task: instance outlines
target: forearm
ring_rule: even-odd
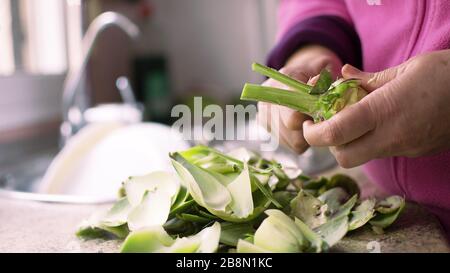
[[[270,53],[267,63],[271,67],[278,69],[286,65],[293,55],[297,53],[300,49],[309,45],[319,45],[329,49],[341,59],[342,63],[348,63],[358,67],[362,67],[361,45],[350,14],[349,14],[345,0],[283,0],[279,2],[278,17],[277,43]]]

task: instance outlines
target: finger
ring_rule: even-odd
[[[315,59],[311,62],[311,66],[315,68],[314,72],[313,70],[313,75],[319,74],[320,73],[322,69],[326,69],[330,71],[334,78],[340,75],[342,65],[340,61],[334,60],[326,56],[319,58]]]
[[[339,75],[340,71],[339,70],[339,66],[336,64],[332,64],[329,62],[322,63],[324,62],[320,60],[316,67],[320,67],[321,68],[317,70],[314,77],[310,78],[307,83],[309,85],[314,85],[317,81],[319,79],[321,70],[324,68],[329,69],[327,70],[331,71],[332,75],[335,76]]]
[[[330,150],[335,157],[340,166],[346,168],[350,168],[358,166],[363,164],[373,159],[378,158],[382,156],[385,150],[382,146],[384,142],[383,139],[379,139],[375,132],[370,132],[362,137],[344,145],[330,147]]]
[[[270,118],[270,104],[265,102],[258,102],[257,106],[258,110],[257,117],[257,123],[267,130],[269,132],[271,132],[271,128],[270,123],[271,119]]]
[[[280,134],[285,141],[286,146],[287,146],[297,153],[303,153],[309,146],[304,137],[303,136],[303,121],[307,120],[307,116],[301,113],[282,106],[276,106],[277,110],[279,110],[280,116],[282,123],[279,128]],[[284,112],[286,110],[287,114]]]
[[[289,130],[282,130],[281,128],[280,133],[280,140],[285,146],[289,148],[295,152],[300,154],[306,151],[306,150],[309,146],[307,142],[304,139],[302,130],[295,131]]]
[[[361,86],[366,90],[370,92],[381,87],[392,80],[396,78],[401,71],[402,71],[404,66],[402,65],[395,67],[389,68],[385,70],[378,72],[374,73],[366,72],[360,70],[348,64],[347,64],[342,67],[342,74],[344,78],[354,78],[361,79]]]
[[[269,105],[271,116],[270,115],[271,123],[271,133],[277,135],[281,142],[286,146],[294,151],[298,153],[302,153],[307,149],[308,145],[304,139],[302,130],[289,130],[281,121],[280,123],[281,118],[280,116],[282,107]],[[276,127],[275,125],[276,122]]]
[[[307,121],[303,123],[303,130],[306,141],[312,146],[338,146],[349,142],[359,137],[372,130],[376,127],[375,117],[368,101],[370,94],[361,101],[345,108],[337,114],[332,117],[331,119],[315,124],[311,121]]]
[[[270,78],[268,79],[261,84],[262,86],[266,86],[280,88],[287,88],[286,86],[279,82],[273,79]]]
[[[293,78],[302,82],[307,82],[308,79],[310,74],[311,68],[307,67],[283,67],[283,68],[279,70],[279,72]]]
[[[302,130],[303,128],[303,122],[307,120],[308,116],[304,114],[286,107],[282,106],[278,106],[280,109],[280,113],[282,121],[285,126],[288,130]]]
[[[289,140],[291,147],[296,153],[301,154],[305,152],[309,146],[305,139],[304,138],[303,134],[303,130],[298,130],[296,131],[289,131],[290,136]]]

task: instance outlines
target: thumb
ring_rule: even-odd
[[[361,80],[361,86],[366,90],[370,92],[381,87],[392,80],[396,78],[399,72],[400,66],[389,68],[385,70],[378,72],[374,73],[366,72],[360,70],[348,64],[345,64],[342,69],[342,74],[344,78],[356,78]]]

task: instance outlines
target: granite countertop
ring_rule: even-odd
[[[79,223],[97,209],[102,208],[109,205],[83,205],[46,203],[0,198],[0,252],[117,252],[120,244],[118,240],[105,241],[100,239],[85,241],[78,239],[74,234]],[[402,216],[382,235],[376,235],[369,228],[355,231],[348,236],[332,249],[333,252],[370,252],[374,251],[389,252],[450,252],[445,236],[436,218],[421,207],[412,203],[408,203]],[[359,169],[345,170],[336,168],[326,173],[346,172],[359,181],[363,189],[363,195],[383,195],[369,184],[366,178]]]

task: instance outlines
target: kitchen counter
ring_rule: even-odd
[[[74,235],[77,225],[95,210],[110,205],[89,205],[55,204],[7,199],[0,199],[0,252],[117,252],[120,244],[118,240],[105,241],[100,239],[85,241],[79,239]],[[435,217],[416,204],[408,203],[401,217],[382,235],[376,235],[367,227],[350,234],[331,250],[334,252],[370,252],[374,251],[389,252],[450,252],[450,250],[440,226]],[[326,175],[336,172],[346,172],[359,181],[363,189],[363,195],[383,195],[369,184],[363,173],[357,168],[350,170],[334,169],[324,174]]]

